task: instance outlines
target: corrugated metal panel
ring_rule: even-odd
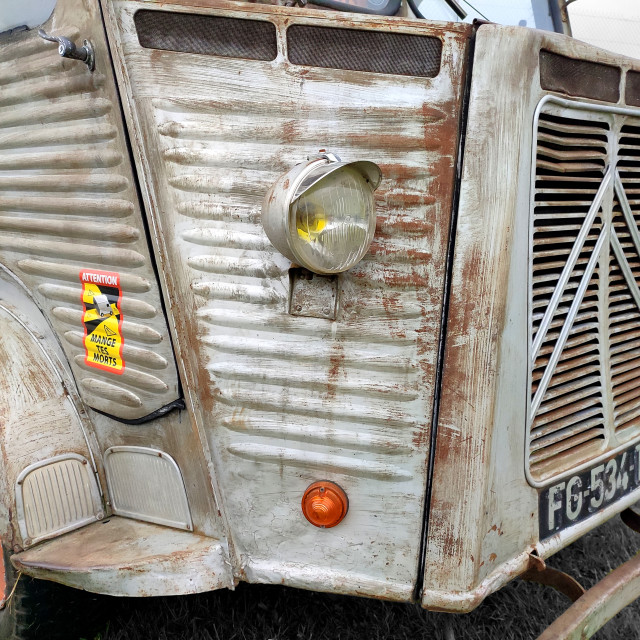
[[[135,420],[177,399],[177,378],[168,332],[161,308],[158,289],[150,258],[129,161],[98,13],[94,20],[79,14],[81,29],[61,19],[46,27],[71,39],[91,37],[98,50],[97,69],[92,75],[84,64],[59,58],[56,46],[39,38],[34,31],[14,36],[0,49],[0,259],[28,285],[55,327],[71,363],[83,398],[90,406],[122,418]],[[125,373],[120,376],[84,364],[80,271],[87,268],[117,272],[121,275]]]
[[[200,419],[212,445],[233,538],[247,578],[310,586],[325,585],[329,572],[337,590],[409,598],[416,574],[422,516],[435,365],[457,138],[457,126],[466,26],[459,33],[395,20],[396,30],[443,38],[442,66],[438,77],[430,79],[295,66],[286,61],[286,22],[357,28],[362,17],[339,15],[317,17],[265,7],[215,11],[221,15],[270,19],[278,26],[280,52],[275,62],[247,61],[141,49],[133,29],[134,2],[115,2],[114,43],[116,56],[123,56],[129,112],[142,144],[138,151],[162,241],[172,275],[170,291],[189,381],[203,409]],[[289,315],[289,262],[272,247],[260,224],[261,201],[278,176],[323,148],[336,153],[344,160],[372,159],[381,166],[384,178],[375,196],[379,220],[371,250],[357,266],[340,277],[337,321]],[[349,494],[350,512],[337,528],[324,531],[315,529],[301,516],[300,501],[307,485],[320,478],[334,479]],[[323,545],[322,567],[309,554],[309,549]]]
[[[102,508],[96,479],[87,460],[76,454],[68,454],[32,465],[23,471],[18,478],[16,491],[18,519],[24,544],[29,546],[41,540],[56,536],[82,526],[102,517]]]
[[[333,427],[366,433],[387,428],[411,430],[418,427],[415,411],[408,407],[420,396],[415,338],[395,336],[388,328],[385,306],[364,303],[374,292],[384,298],[396,294],[396,317],[403,315],[405,333],[420,328],[422,312],[415,300],[415,289],[426,284],[428,265],[424,263],[407,270],[408,255],[395,256],[388,273],[413,277],[413,281],[383,291],[379,273],[386,260],[369,256],[342,280],[352,288],[342,302],[360,301],[356,325],[349,329],[357,313],[342,311],[344,329],[313,318],[291,318],[282,312],[288,302],[288,262],[277,255],[265,235],[258,218],[235,223],[224,219],[234,204],[259,212],[263,195],[286,167],[286,154],[279,150],[279,133],[293,123],[289,114],[282,114],[277,101],[248,105],[238,114],[224,108],[191,107],[156,100],[153,107],[173,200],[180,203],[181,243],[191,271],[192,288],[197,297],[208,371],[218,390],[222,424],[230,428],[227,450],[236,456],[266,462],[285,461],[293,466],[329,470],[388,480],[409,479],[413,474],[388,462],[365,458],[349,459],[340,450],[344,443],[333,441]],[[306,125],[307,135],[297,136],[287,148],[293,158],[313,139],[322,140],[331,150],[342,145],[365,118],[361,109],[352,109],[342,121],[335,121],[333,108],[317,107]],[[308,453],[304,442],[281,445],[293,425],[312,424],[322,452]],[[399,162],[408,146],[419,146],[424,136],[417,121],[396,144],[385,150],[387,159]],[[404,249],[403,244],[423,244],[419,235],[395,230],[393,250]],[[403,215],[419,219],[425,208],[421,203],[403,208]],[[265,111],[271,112],[269,130],[254,131]],[[380,143],[373,131],[366,141],[365,156]],[[408,171],[420,172],[420,165],[409,156],[404,161]],[[354,442],[354,450],[367,451],[364,442]],[[251,409],[234,418],[234,409],[242,407]],[[386,250],[378,238],[372,251]],[[266,423],[273,426],[268,435],[259,427]],[[206,220],[198,214],[205,208],[211,208]],[[392,177],[380,187],[388,192]],[[382,368],[369,366],[376,361],[384,364]],[[224,119],[223,133],[217,124]]]
[[[160,451],[143,447],[118,446],[112,447],[105,452],[104,461],[112,507],[115,514],[191,531],[192,525],[187,498],[181,472],[173,458]]]
[[[532,477],[538,481],[555,476],[613,449],[640,434],[640,360],[635,356],[640,340],[636,325],[640,317],[640,234],[638,230],[636,184],[640,135],[630,119],[600,110],[562,108],[551,100],[544,105],[538,118],[532,239],[531,324],[532,373],[529,460]]]

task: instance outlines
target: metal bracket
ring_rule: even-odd
[[[625,525],[637,533],[640,533],[640,515],[630,508],[628,508],[620,513],[620,517]]]
[[[290,280],[291,286],[289,311],[290,315],[320,318],[331,320],[336,320],[338,297],[338,275],[319,275],[311,272],[301,267],[291,267],[290,272]]]
[[[543,585],[550,586],[569,598],[573,603],[585,593],[585,589],[571,576],[559,570],[547,566],[543,559],[536,555],[530,553],[529,560],[529,567],[524,573],[520,575],[520,578],[526,581],[538,583]]]
[[[37,34],[45,40],[58,43],[58,53],[63,57],[81,61],[85,63],[92,73],[95,68],[95,54],[93,46],[90,41],[85,39],[82,47],[77,47],[72,41],[65,37],[61,36],[52,36],[40,29]]]

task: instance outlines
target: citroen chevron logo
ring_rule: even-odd
[[[603,202],[613,182],[614,193],[619,203],[635,249],[640,256],[640,235],[618,171],[610,166],[607,170],[578,234],[541,322],[532,346],[530,366],[534,366],[565,291],[596,219],[603,207]],[[640,308],[640,291],[612,222],[610,221],[603,224],[580,281],[564,323],[531,403],[531,417],[535,416],[539,409],[573,326],[589,284],[600,259],[602,249],[608,239],[635,304]]]

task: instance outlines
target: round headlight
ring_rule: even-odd
[[[316,273],[323,274],[339,273],[352,267],[360,261],[367,251],[373,239],[376,221],[373,193],[380,183],[381,175],[379,167],[371,162],[362,161],[346,163],[330,153],[318,159],[298,165],[279,178],[266,195],[262,210],[262,223],[266,233],[273,245],[290,260]]]

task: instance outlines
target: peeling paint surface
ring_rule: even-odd
[[[210,444],[240,578],[398,599],[410,599],[417,572],[447,237],[449,227],[467,27],[444,28],[407,21],[260,6],[211,3],[196,13],[272,21],[278,29],[278,56],[270,62],[141,48],[132,16],[139,7],[187,12],[185,7],[106,1],[107,23],[139,169],[168,288],[178,347],[191,402]],[[260,202],[273,181],[293,166],[323,149],[336,153],[344,160],[372,160],[381,166],[384,181],[376,192],[377,230],[370,251],[357,266],[338,277],[336,320],[289,315],[290,263],[271,246],[260,224]],[[378,28],[442,38],[443,50],[440,73],[433,79],[297,66],[286,61],[286,23]],[[325,530],[314,528],[303,517],[299,503],[307,486],[320,478],[336,482],[349,494],[350,511],[340,526]]]
[[[136,419],[149,414],[179,397],[176,369],[140,211],[98,6],[74,0],[64,1],[43,29],[76,41],[89,37],[98,51],[97,68],[92,74],[83,63],[61,58],[55,45],[38,37],[36,29],[16,34],[0,44],[0,261],[25,282],[53,324],[71,365],[84,401],[93,408],[126,419]],[[117,272],[121,279],[125,370],[121,376],[86,366],[84,359],[80,272],[87,268]]]
[[[541,87],[539,62],[541,49],[576,60],[620,67],[622,80],[629,68],[636,69],[640,64],[558,35],[498,25],[483,25],[478,29],[469,100],[469,115],[451,281],[452,289],[449,311],[428,537],[426,549],[423,606],[442,610],[471,611],[489,594],[526,569],[526,555],[534,549],[542,557],[549,556],[627,506],[635,497],[627,496],[598,513],[541,543],[538,524],[538,492],[527,479],[527,410],[530,400],[528,333],[531,312],[528,298],[532,162],[535,158],[534,114],[546,93]],[[609,110],[617,105],[603,103]]]

